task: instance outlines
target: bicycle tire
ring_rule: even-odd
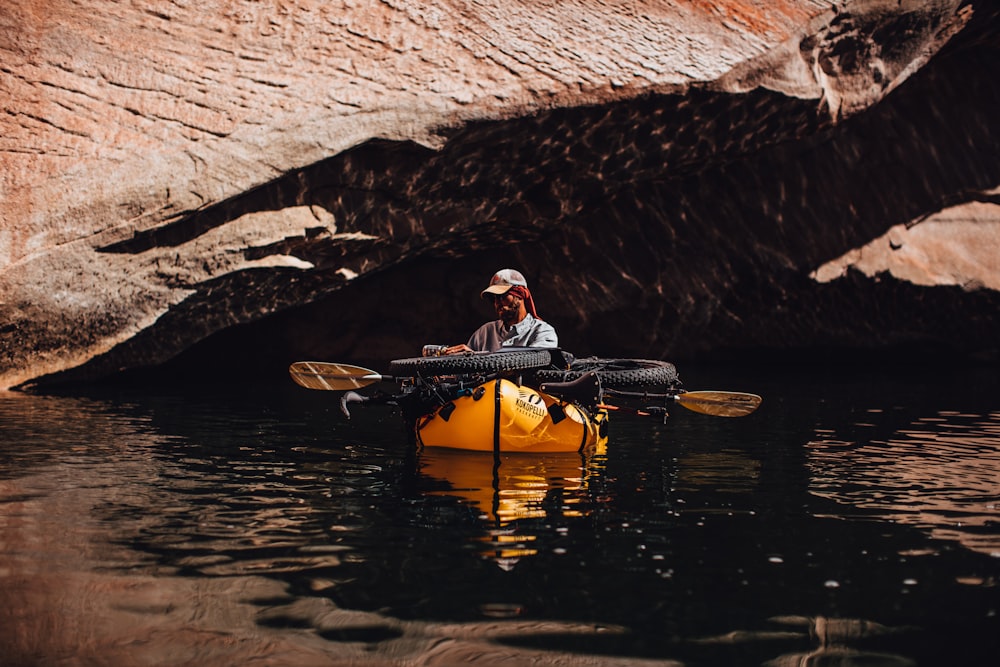
[[[488,353],[478,353],[397,359],[390,362],[390,374],[395,375],[404,375],[417,376],[486,373],[499,373],[541,368],[551,365],[551,353],[544,349],[522,349],[515,351],[503,351]]]
[[[551,370],[547,369],[534,371],[536,380],[542,382],[567,382],[575,380],[592,371],[596,372],[603,387],[622,389],[641,387],[676,387],[680,385],[679,377],[675,366],[671,363],[657,360],[635,359],[619,359],[591,357],[574,361],[568,370]]]

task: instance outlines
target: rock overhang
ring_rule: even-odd
[[[922,218],[962,191],[973,196],[997,185],[986,155],[996,142],[995,129],[977,108],[957,112],[947,97],[914,114],[963,125],[962,144],[945,151],[931,141],[909,141],[904,149],[884,147],[862,134],[892,127],[898,114],[925,92],[956,87],[957,66],[938,76],[922,67],[947,44],[960,53],[962,29],[995,44],[995,31],[977,3],[850,3],[839,7],[786,2],[754,33],[747,12],[760,4],[725,2],[726,18],[704,22],[714,36],[677,56],[684,23],[670,23],[672,32],[626,82],[622,64],[607,55],[624,46],[610,42],[588,51],[560,44],[532,67],[526,44],[512,38],[502,58],[488,49],[462,49],[462,57],[485,57],[509,73],[525,67],[547,85],[493,95],[488,106],[443,84],[401,86],[401,95],[433,101],[401,109],[336,103],[348,113],[288,114],[209,131],[190,121],[180,152],[153,151],[130,161],[117,144],[60,177],[26,189],[4,211],[26,225],[7,225],[3,339],[6,386],[42,378],[97,377],[125,368],[160,363],[216,332],[332,297],[358,316],[337,326],[357,330],[322,352],[358,353],[349,341],[379,339],[387,354],[404,350],[404,339],[376,315],[386,290],[407,287],[406,272],[437,286],[428,291],[432,322],[447,317],[459,328],[483,314],[456,309],[481,276],[435,278],[442,261],[490,272],[494,263],[519,261],[537,278],[553,319],[567,322],[574,343],[656,355],[697,354],[691,331],[705,347],[783,344],[758,324],[747,325],[755,308],[768,309],[774,327],[785,326],[779,305],[816,267],[898,225]],[[911,164],[910,189],[927,179],[944,181],[892,209],[887,193],[864,193],[877,179],[851,180],[850,170],[871,167],[858,153],[880,149],[887,164],[927,148],[986,169],[944,177]],[[629,336],[600,323],[609,317],[631,324]],[[797,336],[818,324],[809,312],[794,326]],[[552,58],[581,62],[575,75],[552,64]],[[915,92],[883,97],[915,77]],[[408,335],[441,335],[440,330],[411,325]],[[286,91],[273,75],[257,74],[263,85]],[[386,37],[373,41],[395,53],[403,46]],[[67,186],[96,181],[100,187],[84,192]],[[101,178],[87,177],[87,164],[102,168]],[[130,74],[126,66],[112,77],[117,86]],[[799,170],[781,167],[785,160],[802,162]]]

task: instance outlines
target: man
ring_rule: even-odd
[[[512,269],[502,269],[493,275],[487,288],[481,292],[481,298],[492,298],[498,319],[484,324],[474,332],[467,343],[448,347],[443,351],[446,355],[474,351],[496,351],[503,347],[538,347],[553,348],[558,347],[558,337],[554,327],[539,319],[526,280],[520,272]]]

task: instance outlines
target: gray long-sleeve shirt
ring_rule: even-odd
[[[522,321],[510,327],[506,327],[501,320],[487,322],[474,332],[467,343],[469,347],[476,351],[496,351],[503,347],[558,347],[558,337],[554,328],[549,324],[534,317],[529,313]]]

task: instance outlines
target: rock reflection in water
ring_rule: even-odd
[[[158,565],[150,554],[133,549],[130,542],[135,533],[163,522],[159,512],[183,506],[188,513],[197,509],[184,500],[184,488],[160,489],[165,480],[181,481],[183,467],[157,456],[165,439],[152,428],[148,419],[128,417],[95,401],[0,394],[0,432],[3,443],[0,464],[0,665],[85,664],[211,665],[216,664],[324,664],[319,648],[267,629],[255,622],[260,607],[253,601],[287,596],[280,582],[256,577],[216,578],[179,576],[176,567]],[[145,514],[109,520],[109,506],[142,506]]]
[[[694,643],[707,645],[751,643],[784,642],[795,639],[805,639],[815,647],[806,652],[784,654],[763,663],[764,667],[816,667],[823,666],[854,667],[912,667],[916,664],[908,658],[894,654],[860,649],[859,645],[869,640],[909,631],[909,629],[892,628],[864,619],[819,617],[782,616],[769,619],[776,628],[767,630],[735,631],[723,635],[697,639]]]
[[[861,650],[857,646],[865,640],[893,634],[900,631],[868,620],[860,619],[819,617],[813,618],[786,617],[773,620],[785,624],[807,627],[810,640],[817,646],[807,653],[787,654],[765,663],[765,667],[809,667],[823,665],[838,665],[842,667],[909,667],[916,664],[911,660],[894,654]]]
[[[1000,412],[978,415],[948,411],[918,419],[884,439],[865,437],[865,431],[876,431],[877,411],[870,416],[872,421],[855,424],[859,436],[851,440],[838,438],[835,433],[825,433],[807,444],[808,466],[811,476],[810,489],[814,494],[856,508],[862,516],[918,526],[927,530],[934,538],[956,541],[969,549],[1000,557],[1000,534],[989,528],[1000,520]]]

